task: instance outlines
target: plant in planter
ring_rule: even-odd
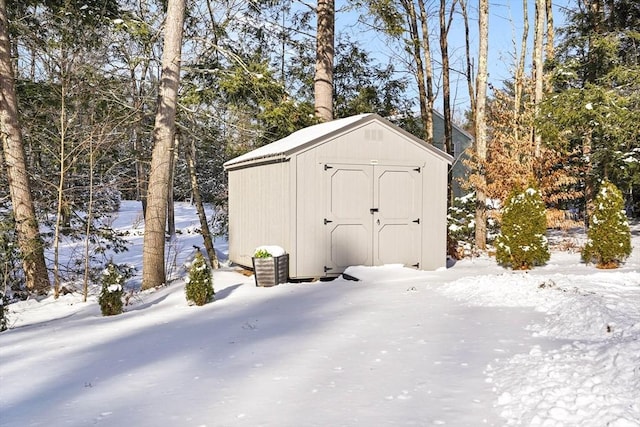
[[[254,256],[256,258],[271,258],[272,256],[267,249],[263,248],[259,248],[255,251]]]
[[[283,249],[277,246],[261,246],[256,249],[252,258],[256,283],[256,286],[269,287],[282,283],[286,283],[288,276],[288,256]]]
[[[101,292],[98,299],[102,315],[107,316],[121,314],[123,311],[123,303],[122,299],[124,292],[124,284],[127,277],[120,270],[119,266],[118,266],[112,262],[110,262],[102,274],[101,280],[102,284]]]
[[[586,263],[594,262],[597,268],[607,269],[616,268],[630,255],[632,250],[630,229],[624,209],[624,201],[620,190],[611,182],[603,181],[594,202],[594,210],[590,217],[587,235],[588,239],[582,251],[582,258]]]
[[[186,280],[185,290],[187,302],[200,306],[214,300],[215,294],[211,277],[211,271],[200,251],[198,251],[192,264],[189,270],[189,274]]]
[[[546,235],[546,213],[545,206],[540,194],[536,189],[530,187],[523,191],[515,189],[508,198],[502,213],[501,232],[496,239],[496,259],[499,264],[517,270],[526,270],[538,265],[542,265],[548,261],[550,256]]]

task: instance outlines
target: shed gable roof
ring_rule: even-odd
[[[341,132],[344,132],[372,121],[377,121],[400,132],[406,137],[450,164],[454,161],[451,156],[437,148],[426,144],[418,138],[378,115],[373,113],[366,113],[345,118],[333,120],[304,128],[297,131],[284,138],[251,151],[228,161],[224,165],[225,169],[240,167],[258,163],[284,161],[292,154]]]

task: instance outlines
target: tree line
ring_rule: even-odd
[[[452,127],[456,118],[451,73],[464,76],[469,102],[464,120],[457,123],[476,137],[469,154],[467,186],[476,195],[475,244],[482,249],[486,248],[487,200],[503,201],[514,187],[535,181],[549,209],[562,220],[586,216],[600,180],[607,179],[622,189],[629,214],[638,216],[640,143],[640,5],[631,0],[578,0],[565,8],[565,26],[555,31],[552,0],[534,0],[530,35],[529,1],[522,1],[522,36],[514,45],[511,79],[490,83],[488,73],[489,33],[503,29],[491,27],[488,0],[356,0],[337,3],[331,0],[308,4],[292,0],[241,2],[166,0],[0,0],[0,114],[5,168],[0,176],[0,223],[6,232],[1,242],[3,279],[32,293],[61,292],[61,282],[72,274],[83,278],[85,293],[96,266],[106,265],[108,251],[124,249],[122,238],[110,228],[108,215],[124,198],[142,202],[145,222],[143,288],[158,286],[166,281],[164,253],[166,237],[176,233],[171,216],[173,200],[195,200],[205,237],[211,221],[204,214],[203,203],[211,203],[224,213],[227,182],[221,165],[232,157],[278,139],[310,124],[365,112],[376,112],[431,143],[438,142],[452,154]],[[360,15],[359,22],[395,49],[396,55],[387,62],[335,26],[336,16],[346,12]],[[58,258],[60,238],[65,235],[85,242],[79,265],[62,265]],[[442,110],[445,120],[444,141],[434,141],[432,109]],[[464,33],[463,54],[450,55],[451,31]],[[212,265],[217,261],[210,238],[204,242]],[[52,247],[51,273],[44,258],[45,244]]]

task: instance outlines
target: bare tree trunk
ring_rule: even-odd
[[[487,127],[485,111],[486,107],[486,100],[487,80],[488,72],[487,68],[488,52],[488,25],[489,5],[488,0],[479,0],[479,49],[478,70],[476,82],[475,138],[476,152],[478,160],[482,163],[486,162],[487,154]],[[475,234],[477,247],[482,250],[486,249],[487,220],[486,203],[485,184],[486,178],[482,171],[480,187],[476,189],[477,203],[475,221],[476,225]]]
[[[546,14],[546,44],[545,55],[547,61],[554,59],[555,55],[555,49],[554,45],[555,37],[554,22],[553,15],[552,0],[545,0]]]
[[[440,30],[440,44],[442,60],[443,96],[444,133],[444,146],[447,153],[454,155],[453,150],[452,135],[453,131],[452,126],[452,117],[450,95],[450,71],[448,45],[448,36],[455,9],[456,1],[453,1],[449,12],[448,21],[446,14],[446,0],[440,0],[439,16]]]
[[[175,168],[177,161],[179,138],[177,130],[174,134],[174,140],[171,150],[169,171],[170,175],[169,181],[167,201],[167,231],[170,238],[173,241],[176,235],[175,218],[174,189]]]
[[[432,121],[433,95],[428,93],[428,89],[433,85],[426,85],[425,64],[427,59],[423,60],[423,50],[426,56],[430,54],[429,49],[428,32],[424,37],[420,38],[420,32],[418,28],[418,19],[413,0],[402,0],[401,2],[407,14],[407,22],[409,30],[409,35],[411,39],[411,53],[415,62],[416,68],[416,77],[418,89],[420,112],[425,134],[425,141],[429,144],[433,144],[433,125]],[[423,33],[428,31],[426,20],[421,20]],[[423,1],[419,0],[419,6],[424,7]]]
[[[0,130],[10,192],[15,220],[18,244],[21,254],[27,289],[33,292],[44,294],[51,288],[44,258],[44,250],[40,234],[31,192],[31,188],[26,167],[26,162],[21,130],[18,120],[17,101],[15,91],[14,73],[11,62],[9,33],[6,4],[6,0],[0,0]]]
[[[465,30],[465,46],[466,68],[466,74],[468,90],[470,102],[470,109],[475,115],[475,105],[476,99],[474,86],[473,82],[474,82],[473,70],[474,68],[470,52],[470,36],[469,19],[467,7],[467,0],[460,0],[461,10],[463,18]]]
[[[555,48],[554,44],[555,40],[555,36],[553,15],[552,4],[552,0],[545,0],[546,12],[546,36],[545,57],[545,61],[553,61],[555,57]],[[552,85],[550,83],[550,72],[545,77],[545,92],[550,94],[553,89]]]
[[[334,0],[318,0],[317,13],[317,43],[315,73],[314,82],[315,104],[315,114],[321,121],[325,122],[333,120],[333,69],[334,53],[335,9]]]
[[[201,232],[203,239],[205,248],[210,261],[210,264],[213,269],[219,269],[219,262],[216,254],[208,224],[197,179],[196,166],[195,160],[196,156],[195,144],[192,140],[191,146],[185,150],[190,176],[191,184],[195,206],[196,206],[201,227]]]
[[[66,84],[64,75],[62,75],[60,89],[61,87],[60,122],[60,128],[59,175],[57,191],[57,196],[56,219],[54,230],[53,246],[54,256],[53,274],[54,284],[54,297],[58,298],[60,289],[59,248],[60,236],[65,206],[64,195],[65,175],[66,169],[65,165],[67,155],[66,150],[66,132],[67,126],[66,103]]]
[[[148,289],[165,284],[166,280],[164,261],[168,187],[169,187],[169,168],[171,160],[177,103],[181,56],[181,51],[185,5],[185,0],[169,0],[165,28],[165,35],[162,62],[162,72],[159,101],[155,120],[154,135],[155,146],[153,151],[150,170],[143,250],[143,272],[142,289]]]
[[[418,0],[422,33],[422,51],[424,55],[424,80],[420,79],[420,81],[424,81],[424,90],[425,94],[424,103],[424,109],[426,113],[422,118],[423,120],[425,135],[425,141],[429,144],[433,144],[434,137],[433,124],[434,92],[433,94],[433,70],[429,37],[428,18],[425,7],[424,0]],[[420,58],[420,52],[418,52],[417,65]],[[422,65],[420,65],[418,73],[421,72]]]
[[[86,302],[88,297],[89,278],[90,266],[90,243],[91,229],[93,218],[94,178],[94,170],[95,166],[94,159],[94,155],[93,136],[90,136],[89,141],[89,193],[88,206],[86,216],[85,239],[84,256],[85,258],[83,286],[83,301]]]
[[[534,77],[534,101],[535,115],[537,116],[539,110],[539,106],[542,101],[544,84],[543,67],[543,43],[545,24],[545,0],[536,0],[535,5],[535,30],[533,59]],[[534,142],[534,156],[539,157],[541,153],[541,137],[539,133],[534,130],[533,134]]]
[[[515,140],[519,140],[518,131],[519,127],[521,107],[524,89],[524,73],[527,48],[527,42],[529,30],[528,5],[528,0],[523,0],[522,4],[523,12],[523,23],[524,23],[521,41],[521,48],[518,61],[516,68],[514,89],[514,106],[513,125]]]

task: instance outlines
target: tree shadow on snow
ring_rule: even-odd
[[[226,298],[232,293],[239,287],[242,286],[242,282],[238,284],[232,285],[218,291],[217,289],[215,292],[215,300],[222,300]]]

